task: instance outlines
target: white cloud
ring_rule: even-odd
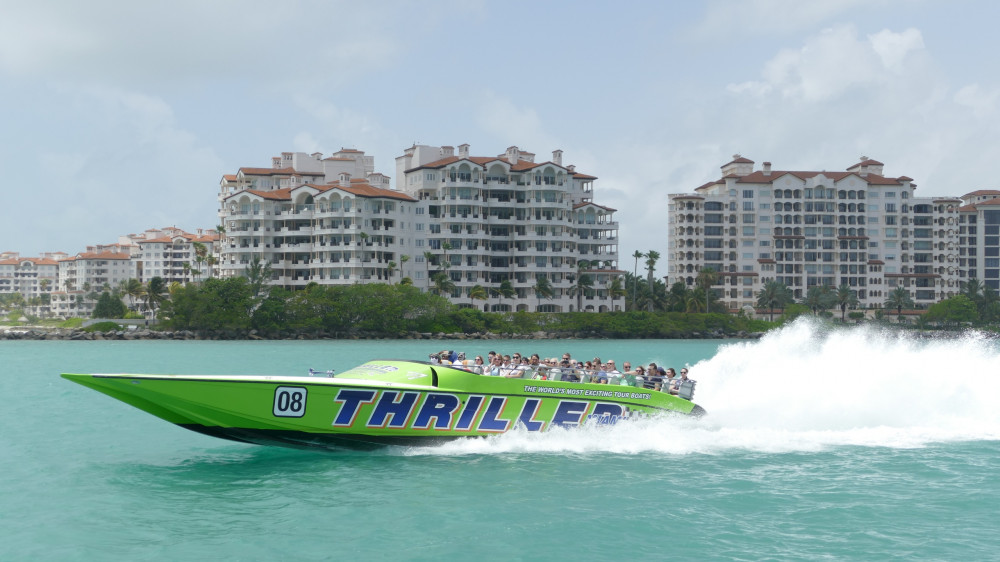
[[[985,89],[978,84],[972,84],[959,89],[955,94],[953,100],[959,105],[971,109],[976,117],[983,117],[992,116],[997,113],[998,103],[1000,100],[1000,88]]]
[[[476,120],[479,128],[496,137],[503,142],[518,146],[523,149],[531,151],[540,150],[532,147],[551,147],[555,148],[558,143],[546,132],[542,120],[535,109],[519,107],[509,99],[497,95],[488,91],[483,97],[476,112]]]
[[[903,69],[903,63],[908,54],[915,50],[924,49],[923,36],[919,30],[911,28],[899,33],[895,33],[887,29],[881,31],[868,37],[873,49],[877,53],[886,69],[900,73]]]
[[[799,49],[783,49],[763,66],[762,80],[731,84],[727,88],[731,93],[764,96],[777,91],[784,98],[809,102],[818,102],[839,97],[856,87],[876,85],[881,88],[898,79],[898,75],[904,72],[908,55],[924,47],[921,32],[913,28],[900,33],[884,30],[869,36],[866,40],[859,38],[855,26],[846,25],[827,29],[808,39]]]
[[[872,0],[832,0],[816,1],[786,0],[716,0],[709,2],[703,20],[693,27],[693,35],[716,41],[720,36],[778,34],[798,34],[803,30],[861,6],[871,8]]]

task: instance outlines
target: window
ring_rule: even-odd
[[[746,189],[748,190],[743,190],[742,194],[743,198],[747,199],[752,198],[754,197],[754,193],[753,190],[752,190]]]
[[[896,204],[894,203],[886,203],[885,206],[885,212],[890,213],[895,213],[896,211]]]
[[[746,211],[753,211],[754,209],[754,205],[753,201],[744,201],[743,204],[743,210]]]

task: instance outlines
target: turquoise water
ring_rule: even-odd
[[[1000,504],[1000,385],[995,374],[999,353],[992,342],[973,336],[947,341],[912,341],[865,330],[827,333],[801,323],[757,342],[681,341],[412,342],[407,341],[288,342],[0,342],[0,560],[173,560],[484,559],[488,560],[609,559],[994,559],[1000,546],[995,507]],[[219,440],[186,431],[58,377],[59,372],[304,373],[308,368],[344,370],[369,358],[421,357],[444,348],[560,355],[662,363],[677,367],[687,363],[699,385],[695,400],[710,412],[704,420],[644,420],[635,424],[538,434],[512,433],[490,440],[461,441],[435,448],[333,453],[259,447]]]

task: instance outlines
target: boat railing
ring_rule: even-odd
[[[500,377],[578,383],[597,383],[622,386],[629,386],[651,390],[660,390],[673,393],[686,400],[691,400],[694,393],[695,381],[690,379],[678,385],[672,390],[660,380],[647,377],[620,373],[614,374],[601,371],[566,367],[553,367],[541,365],[535,366],[524,365],[514,368],[503,368]],[[463,369],[468,370],[477,374],[485,374],[480,372],[481,366],[468,366]]]

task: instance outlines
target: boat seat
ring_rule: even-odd
[[[677,396],[690,401],[693,396],[695,385],[695,381],[689,379],[679,385],[677,392]]]

